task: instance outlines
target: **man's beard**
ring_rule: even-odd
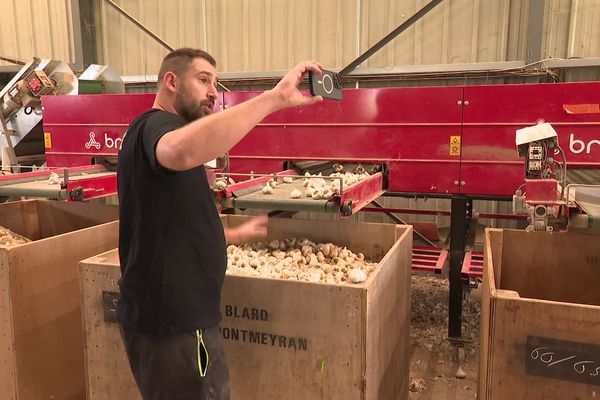
[[[196,120],[200,118],[211,114],[214,103],[211,99],[200,100],[196,100],[185,91],[177,94],[174,101],[174,107],[178,114],[184,118],[188,123]],[[203,106],[205,105],[209,107],[210,111],[206,110]]]

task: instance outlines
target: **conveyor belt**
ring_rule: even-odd
[[[227,197],[220,202],[224,208],[255,209],[293,211],[324,212],[339,213],[346,216],[358,210],[383,193],[383,173],[378,173],[348,187],[343,187],[340,195],[335,195],[327,199],[314,199],[305,196],[306,188],[303,184],[305,177],[296,177],[292,183],[280,183],[273,190],[272,194],[262,194],[262,189],[266,183],[262,183],[251,186],[246,186],[238,190],[232,189],[232,196]],[[297,199],[291,198],[291,192],[297,188],[303,195]]]
[[[273,194],[262,194],[262,187],[265,185],[258,185],[251,188],[249,193],[233,198],[228,199],[230,205],[236,208],[251,208],[277,210],[304,211],[335,212],[339,212],[339,204],[330,199],[324,199],[316,200],[305,196],[306,189],[303,185],[303,178],[296,178],[293,183],[286,183],[278,184],[273,190]],[[294,189],[298,189],[302,193],[302,197],[295,199],[291,199],[291,193]],[[224,205],[228,203],[227,200]]]
[[[576,188],[575,196],[575,200],[581,209],[587,214],[590,227],[600,226],[600,186],[598,187],[580,187]]]
[[[591,184],[595,185],[600,184],[600,169],[578,168],[578,169],[574,168],[572,169],[568,169],[567,174],[567,184]]]
[[[0,196],[13,197],[18,197],[22,196],[27,197],[34,197],[55,199],[62,200],[66,200],[66,189],[62,189],[60,184],[49,184],[47,179],[40,181],[34,181],[8,184],[0,186]]]
[[[3,176],[0,182],[0,197],[26,197],[45,198],[59,200],[67,200],[69,196],[67,189],[62,187],[60,183],[49,183],[49,178],[51,171],[44,171],[44,173],[26,173]],[[92,178],[99,178],[103,177],[114,176],[115,172],[105,171],[107,172],[97,172],[93,170],[90,172],[84,172],[70,173],[69,182],[75,183],[79,180],[86,180]],[[62,175],[59,175],[59,181],[63,180]]]

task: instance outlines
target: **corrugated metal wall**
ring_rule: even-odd
[[[174,1],[154,0],[119,0],[119,5],[173,47],[198,47],[206,49],[218,60],[219,70],[229,72],[283,70],[303,59],[318,59],[327,65],[341,65],[354,59],[357,53],[357,2],[353,0],[208,0],[201,1],[185,0]],[[122,75],[156,74],[161,59],[168,51],[149,38],[108,4],[103,3],[100,10],[102,31],[102,62],[119,68]]]
[[[521,6],[522,1],[495,0],[491,1],[469,0],[443,2],[396,40],[389,47],[384,49],[369,60],[367,66],[372,67],[383,67],[387,66],[501,61],[522,59],[523,47],[516,46],[508,55],[508,37],[520,37],[519,32],[525,25],[520,17],[527,9]],[[361,51],[367,49],[426,4],[429,0],[382,1],[366,0],[361,10],[361,27],[364,34],[361,38]],[[511,18],[512,14],[516,14],[517,18]]]
[[[543,39],[544,57],[550,57],[567,58],[596,57],[600,56],[600,22],[600,1],[596,0],[546,0],[547,5],[545,16],[545,25]]]
[[[177,0],[117,0],[120,6],[174,47],[191,46],[205,48],[218,58],[220,70],[226,72],[286,70],[302,59],[317,59],[330,68],[343,67],[409,17],[430,0]],[[364,67],[385,67],[409,65],[526,60],[526,45],[530,0],[453,0],[443,2],[401,36],[367,61]],[[597,22],[600,15],[600,0],[546,0],[542,57],[581,57],[600,56],[600,26]],[[155,74],[160,60],[166,51],[136,28],[109,5],[102,1],[101,11],[102,62],[112,65],[124,75]]]
[[[0,56],[14,58],[26,61],[35,56],[41,58],[54,58],[71,63],[75,62],[71,0],[0,0]],[[12,64],[0,61],[0,65],[10,65]]]
[[[204,48],[215,55],[223,72],[286,70],[302,59],[317,59],[330,68],[344,66],[410,16],[430,0],[114,0],[125,10],[174,47],[189,46]],[[364,67],[526,60],[526,45],[530,0],[446,0],[416,24],[366,62]],[[0,0],[0,55],[28,59],[33,56],[55,58],[75,63],[71,0]],[[546,0],[542,46],[542,57],[600,57],[600,0]],[[98,40],[99,61],[111,65],[123,75],[155,75],[160,59],[168,52],[122,16],[104,0],[96,0],[95,5]]]

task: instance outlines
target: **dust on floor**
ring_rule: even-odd
[[[459,350],[447,340],[448,318],[448,301],[449,283],[447,278],[430,274],[422,274],[417,272],[412,275],[411,298],[411,358],[409,388],[409,400],[441,400],[452,399],[463,400],[476,398],[479,355],[480,305],[478,301],[468,298],[463,301],[462,335],[466,341],[463,350]]]

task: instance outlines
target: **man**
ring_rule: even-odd
[[[218,327],[220,320],[220,295],[226,268],[226,243],[238,243],[266,234],[266,217],[257,218],[235,229],[223,230],[207,180],[203,164],[223,154],[232,147],[266,116],[283,108],[313,104],[323,99],[319,96],[305,96],[297,88],[306,71],[322,72],[321,64],[314,62],[301,62],[285,76],[276,87],[234,107],[211,114],[217,95],[217,72],[215,58],[201,50],[185,48],[173,51],[164,58],[158,76],[158,91],[152,109],[139,116],[130,124],[123,140],[118,162],[118,189],[120,205],[120,238],[119,247],[122,275],[120,282],[121,297],[117,310],[123,339],[133,374],[144,400],[229,399],[229,378]]]

